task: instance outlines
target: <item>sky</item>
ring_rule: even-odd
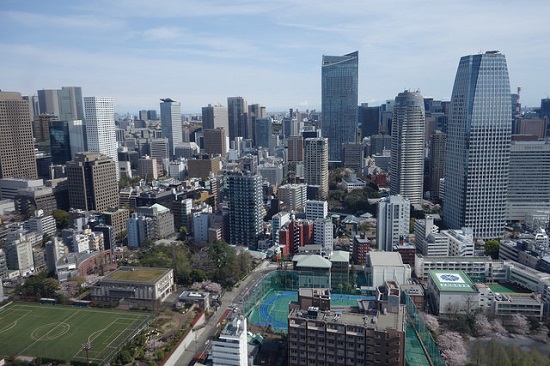
[[[63,86],[82,86],[83,96],[107,96],[115,98],[115,111],[135,113],[142,109],[159,109],[160,98],[170,97],[182,103],[182,113],[199,113],[209,103],[227,105],[228,96],[243,96],[250,103],[263,104],[269,113],[294,108],[301,110],[321,109],[321,55],[340,55],[359,50],[359,102],[379,105],[405,89],[419,90],[425,96],[449,100],[458,63],[461,56],[497,49],[506,55],[512,91],[522,86],[521,101],[524,106],[540,107],[540,99],[550,96],[550,0],[462,0],[458,1],[406,0],[383,1],[274,0],[89,0],[85,1],[69,0],[0,0],[0,89],[34,96],[39,89],[59,89]]]

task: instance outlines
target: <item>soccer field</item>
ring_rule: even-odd
[[[49,305],[14,303],[0,309],[0,357],[24,356],[46,357],[66,361],[79,361],[86,362],[86,353],[81,349],[84,343],[90,343],[92,349],[88,351],[90,363],[104,364],[109,361],[123,345],[146,326],[151,318],[151,314],[56,305]]]

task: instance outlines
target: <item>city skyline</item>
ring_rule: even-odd
[[[322,55],[343,54],[358,50],[362,56],[359,63],[359,101],[377,105],[404,89],[420,89],[424,96],[449,100],[458,58],[463,55],[498,49],[507,55],[513,92],[517,86],[523,86],[521,103],[535,108],[550,92],[543,74],[550,52],[546,45],[549,33],[544,15],[550,10],[550,4],[531,1],[523,2],[489,3],[467,2],[443,4],[427,1],[419,3],[381,4],[347,1],[338,7],[306,1],[297,3],[288,1],[269,3],[256,1],[218,2],[163,2],[162,6],[144,1],[120,1],[112,4],[102,0],[84,4],[62,1],[53,3],[5,1],[0,16],[0,30],[6,35],[0,42],[0,49],[3,55],[0,65],[6,71],[0,89],[30,95],[41,89],[52,89],[60,85],[77,85],[82,87],[84,96],[109,96],[114,98],[116,111],[136,113],[139,109],[158,109],[157,99],[169,97],[182,102],[182,113],[200,113],[202,105],[224,103],[229,96],[242,96],[252,103],[264,104],[269,112],[293,108],[319,110],[321,105],[320,63]],[[172,70],[170,79],[161,77],[166,68]]]

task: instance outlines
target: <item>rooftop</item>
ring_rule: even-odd
[[[378,331],[384,331],[387,329],[396,329],[400,331],[404,331],[404,309],[401,305],[397,313],[383,312],[377,311],[374,316],[372,313],[368,315],[349,311],[312,311],[297,309],[292,309],[289,313],[289,326],[292,327],[294,326],[299,327],[309,322],[308,328],[312,329],[312,322],[322,322],[328,324],[337,324],[357,326],[362,326],[368,329],[372,329]],[[329,332],[333,328],[328,327]],[[351,309],[359,309],[356,307]]]
[[[370,252],[369,254],[370,258],[370,262],[372,266],[403,266],[402,259],[400,253],[396,252]]]
[[[172,269],[162,268],[134,267],[120,267],[105,278],[110,281],[133,282],[143,282],[152,283],[156,282],[159,278]]]
[[[475,286],[467,275],[462,271],[428,271],[430,277],[441,293],[442,292],[478,292]]]
[[[296,261],[296,267],[321,268],[331,268],[332,263],[328,260],[319,255],[306,254],[306,255],[295,255],[293,261]]]

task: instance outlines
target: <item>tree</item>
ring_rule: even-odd
[[[503,336],[507,335],[508,332],[506,330],[499,319],[494,319],[492,323],[491,324],[491,328],[495,336]]]
[[[187,228],[185,226],[181,226],[179,230],[178,240],[185,241],[187,239],[188,233]]]
[[[488,336],[492,334],[492,327],[487,317],[483,314],[477,314],[475,318],[474,329],[476,335],[484,337],[484,336]]]
[[[529,331],[530,327],[530,323],[524,315],[518,314],[512,314],[506,318],[506,326],[510,333],[518,334],[523,335]]]
[[[492,259],[498,259],[499,257],[499,251],[500,241],[498,240],[489,240],[485,243],[484,248],[484,250],[485,254],[491,256]]]
[[[67,228],[70,227],[70,217],[68,212],[60,209],[57,209],[53,210],[52,215],[54,218],[56,222],[56,226],[58,230],[62,230]]]
[[[190,274],[191,270],[187,247],[183,245],[177,245],[172,248],[172,259],[174,271],[175,276],[178,283],[188,283],[190,279]]]
[[[440,348],[449,366],[461,366],[466,364],[467,360],[467,354],[465,344],[463,339],[461,335],[456,332],[449,331],[444,333],[439,336],[437,341]]]
[[[425,313],[420,313],[423,320],[428,329],[432,332],[436,334],[439,332],[439,326],[440,328],[439,322],[436,316]]]

